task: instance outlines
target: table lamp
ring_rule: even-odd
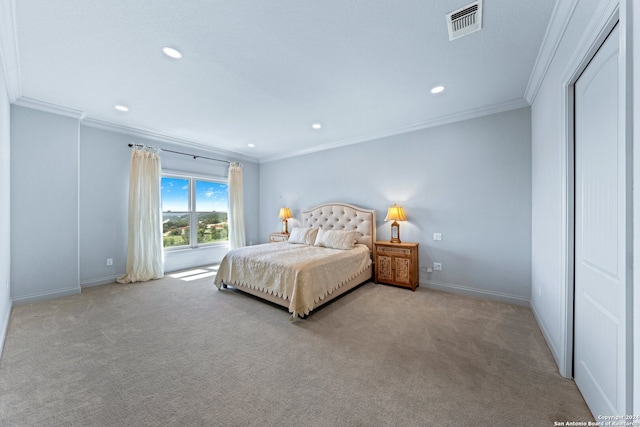
[[[283,219],[282,224],[282,233],[285,234],[289,234],[288,231],[288,219],[293,217],[292,216],[290,210],[288,207],[282,207],[280,210],[279,214],[279,218]]]
[[[391,225],[391,243],[401,243],[400,236],[400,227],[397,221],[406,221],[406,217],[402,207],[398,206],[394,203],[394,205],[388,208],[387,214],[385,218],[385,221],[393,220],[393,223]]]

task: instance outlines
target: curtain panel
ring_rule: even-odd
[[[229,245],[231,249],[246,246],[243,201],[243,175],[242,166],[238,163],[232,162],[229,167],[228,181],[229,185],[229,214],[228,218],[229,236]]]
[[[117,283],[131,283],[162,278],[164,274],[164,266],[162,232],[161,193],[160,187],[161,181],[161,164],[159,150],[137,145],[133,147],[131,160],[129,194],[128,253],[126,267],[126,274],[117,279]]]

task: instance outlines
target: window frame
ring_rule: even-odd
[[[209,175],[170,170],[163,170],[161,174],[161,178],[169,178],[184,179],[188,180],[189,189],[188,190],[188,210],[189,218],[189,244],[176,246],[164,247],[163,241],[163,251],[174,251],[195,249],[203,247],[211,247],[228,246],[230,242],[227,235],[227,241],[203,243],[198,243],[198,211],[196,211],[196,181],[205,181],[214,183],[227,185],[227,225],[229,216],[228,207],[228,177],[224,177]],[[161,205],[161,215],[165,214]]]

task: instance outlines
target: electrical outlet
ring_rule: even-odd
[[[436,271],[441,271],[442,269],[442,263],[436,262],[434,262],[433,265],[433,269]]]
[[[441,241],[442,239],[442,233],[434,233],[433,236],[433,240],[436,241]]]
[[[106,261],[106,265],[108,266],[112,266],[113,264],[113,260],[112,258],[108,258]]]

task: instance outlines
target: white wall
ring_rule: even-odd
[[[567,26],[562,28],[562,36],[532,105],[532,308],[563,376],[571,375],[570,369],[572,356],[569,349],[572,336],[572,317],[567,308],[571,303],[573,285],[569,277],[571,266],[567,264],[567,245],[571,244],[567,222],[569,201],[571,194],[567,193],[571,170],[567,165],[570,156],[568,152],[567,100],[565,87],[579,66],[580,61],[586,56],[599,32],[604,29],[611,11],[617,1],[578,0]]]
[[[636,273],[634,277],[634,302],[633,306],[634,318],[634,391],[633,414],[640,414],[640,314],[640,291],[640,274]],[[640,171],[640,84],[633,85],[633,119],[634,127],[633,131],[634,143],[634,156],[633,167],[634,171]],[[632,33],[633,41],[632,45],[633,69],[632,76],[634,82],[640,82],[640,7],[637,6],[632,9]],[[634,173],[634,224],[640,224],[640,173]],[[634,229],[634,259],[633,263],[635,272],[640,272],[640,227],[636,226]],[[627,4],[633,4],[633,0],[627,0]]]
[[[436,261],[443,263],[443,272],[420,272],[420,285],[515,303],[528,305],[531,292],[530,252],[531,248],[531,145],[530,110],[526,108],[325,151],[262,164],[260,176],[260,242],[266,242],[269,233],[281,230],[278,208],[284,204],[290,207],[295,218],[300,219],[301,211],[321,203],[341,201],[377,210],[378,240],[390,239],[390,223],[383,221],[388,206],[395,202],[404,206],[408,221],[401,223],[401,240],[420,242],[420,265],[422,269]],[[432,241],[433,232],[443,232],[443,241]]]
[[[560,362],[560,354],[564,338],[563,325],[563,304],[566,289],[561,285],[565,274],[562,262],[563,214],[563,184],[566,178],[563,174],[563,126],[562,121],[565,114],[562,108],[562,79],[569,61],[591,16],[592,5],[586,6],[584,1],[576,10],[536,97],[531,109],[532,113],[532,307],[556,360]]]
[[[0,236],[4,236],[0,241],[0,356],[1,356],[9,320],[11,308],[10,287],[10,265],[11,261],[10,250],[10,182],[10,105],[7,93],[5,77],[3,71],[3,67],[0,65]]]

